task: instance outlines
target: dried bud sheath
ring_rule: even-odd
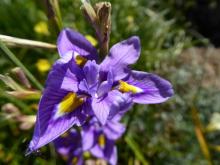
[[[12,71],[16,76],[18,79],[22,84],[23,85],[29,89],[31,88],[31,87],[30,83],[22,69],[18,67],[14,68]]]
[[[83,5],[82,8],[81,8],[85,17],[90,23],[92,25],[96,32],[97,37],[99,41],[99,49],[100,47],[99,53],[102,60],[108,53],[109,45],[109,41],[111,29],[111,4],[108,2],[101,2],[96,4],[94,9],[89,2],[85,0],[82,1]]]

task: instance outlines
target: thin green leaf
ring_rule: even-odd
[[[131,149],[134,153],[138,160],[141,161],[142,164],[145,165],[149,165],[149,163],[145,158],[141,151],[140,150],[140,149],[137,143],[135,143],[135,142],[130,136],[126,136],[125,139],[126,142]]]
[[[0,39],[0,47],[1,49],[8,58],[17,66],[21,68],[30,80],[38,89],[42,90],[43,88],[41,84],[39,82],[32,74],[20,61],[8,48]]]

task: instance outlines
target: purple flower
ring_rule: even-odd
[[[132,37],[113,46],[110,50],[109,54],[101,64],[97,64],[98,55],[96,50],[89,41],[84,38],[80,33],[68,29],[64,29],[59,36],[57,46],[61,59],[57,60],[49,74],[47,79],[45,88],[39,104],[39,108],[33,138],[30,143],[29,147],[28,154],[52,141],[68,130],[74,125],[80,126],[84,124],[88,117],[92,117],[95,116],[102,125],[104,125],[118,114],[122,114],[130,108],[132,102],[146,104],[164,102],[173,95],[172,85],[167,81],[155,75],[143,72],[130,70],[129,65],[134,63],[138,60],[140,53],[140,42],[138,37]]]
[[[140,55],[140,41],[138,37],[134,36],[115,45],[111,48],[109,54],[100,65],[100,69],[103,73],[107,73],[110,68],[114,68],[112,72],[114,79],[114,83],[117,84],[117,89],[124,93],[130,93],[134,103],[146,104],[150,104],[159,103],[163,102],[170,98],[173,94],[172,85],[166,80],[154,74],[149,73],[140,71],[136,71],[129,69],[129,65],[136,63]]]
[[[121,117],[117,115],[113,119],[109,120],[108,121],[104,126],[100,124],[96,118],[93,118],[88,122],[84,125],[83,125],[81,133],[75,130],[76,129],[71,129],[66,133],[62,135],[58,138],[53,141],[54,144],[57,151],[68,163],[69,164],[75,164],[79,165],[84,164],[83,156],[84,152],[89,153],[98,158],[104,159],[105,160],[111,164],[114,165],[117,163],[117,149],[115,145],[115,140],[116,140],[121,137],[125,130],[125,128],[121,123],[120,125],[119,121]]]
[[[54,144],[57,152],[69,163],[67,164],[73,165],[71,164],[78,165],[83,165],[83,154],[82,145],[81,134],[74,129],[70,129],[69,131],[62,135],[58,138],[53,141]]]
[[[123,94],[117,90],[112,90],[113,82],[111,71],[107,72],[106,77],[100,77],[99,64],[96,64],[97,53],[94,47],[79,33],[67,29],[62,31],[58,39],[58,50],[62,59],[57,60],[49,74],[47,79],[45,88],[39,104],[39,108],[37,116],[37,120],[34,132],[33,138],[30,143],[27,153],[28,154],[54,140],[74,125],[81,126],[86,120],[86,118],[95,114],[101,123],[105,124],[107,120],[112,118],[119,111],[125,109],[124,107],[130,107],[131,103],[131,100],[128,94]]]
[[[115,140],[116,140],[121,137],[125,130],[125,126],[120,123],[119,122],[120,117],[116,116],[112,120],[108,120],[108,122],[104,126],[102,125],[94,118],[86,125],[83,126],[82,133],[82,143],[83,149],[84,151],[88,151],[94,156],[98,158],[104,159],[112,165],[115,165],[117,162],[117,149],[115,145]]]

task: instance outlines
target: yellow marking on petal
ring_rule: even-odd
[[[88,41],[94,46],[97,46],[98,42],[95,38],[90,35],[87,35],[85,36]]]
[[[81,98],[77,97],[76,93],[71,92],[67,94],[60,103],[58,109],[58,115],[62,115],[66,113],[72,112],[73,111],[81,105],[82,105],[83,101],[84,101],[83,98]]]
[[[98,143],[100,147],[104,148],[106,143],[106,140],[104,135],[102,134],[101,134],[98,139]]]
[[[73,157],[72,162],[70,162],[74,165],[76,165],[78,161],[78,158],[77,157]]]
[[[139,93],[143,91],[141,88],[128,84],[128,83],[121,80],[119,80],[119,90],[122,92],[126,93],[127,92],[131,92],[135,94],[135,93]]]
[[[76,64],[80,66],[84,66],[87,61],[88,60],[80,55],[76,54],[75,56],[75,60]]]
[[[47,72],[51,67],[51,65],[47,59],[39,59],[36,64],[37,69],[41,72]]]

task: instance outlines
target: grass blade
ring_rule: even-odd
[[[8,48],[0,39],[0,47],[1,49],[8,58],[17,66],[21,68],[30,80],[38,89],[42,90],[43,88],[41,84],[39,82],[32,74],[20,61]]]

